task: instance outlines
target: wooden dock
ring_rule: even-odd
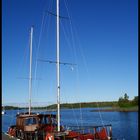
[[[2,140],[19,140],[21,139],[17,139],[7,135],[8,134],[2,133]]]

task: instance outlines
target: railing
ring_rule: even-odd
[[[82,134],[86,133],[90,133],[94,134],[100,131],[102,129],[100,128],[105,128],[107,131],[107,135],[110,137],[112,137],[112,125],[110,124],[106,125],[103,125],[89,126],[78,127],[77,129],[74,129],[78,126],[68,126],[72,129],[71,130],[82,133]]]
[[[113,138],[112,137],[112,126],[110,123],[109,125],[105,125],[89,126],[84,126],[80,128],[77,128],[77,126],[68,126],[71,127],[71,131],[73,131],[79,133],[79,135],[90,134],[94,135],[96,140],[97,139],[99,138],[96,138],[96,134],[100,133],[100,132],[104,127],[105,129],[105,131],[108,137],[108,139],[113,140],[113,139],[116,140]],[[34,132],[24,132],[24,138],[23,137],[23,135],[19,138],[26,140],[45,140],[47,132],[44,130],[38,130]],[[63,140],[67,140],[66,136],[69,134],[65,132],[69,132],[69,130],[67,130],[63,132],[52,132],[53,134],[55,139]]]

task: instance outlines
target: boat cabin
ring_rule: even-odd
[[[20,114],[18,115],[17,116],[16,123],[16,127],[19,131],[20,130],[28,132],[35,131],[37,129],[42,129],[48,126],[56,126],[57,121],[56,120],[56,115],[48,114],[30,114],[32,115],[26,114]]]

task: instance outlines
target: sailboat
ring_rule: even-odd
[[[59,49],[60,45],[59,36],[59,17],[60,19],[59,12],[59,0],[56,0],[56,26],[57,33],[56,31],[57,37],[57,54],[56,58],[57,58],[55,62],[57,67],[57,113],[56,115],[52,114],[47,114],[33,113],[31,110],[31,101],[32,81],[32,47],[33,31],[33,27],[31,27],[30,38],[30,62],[29,81],[29,111],[30,112],[17,114],[16,119],[16,124],[9,127],[8,134],[10,136],[21,139],[22,140],[35,140],[33,139],[40,140],[96,140],[108,140],[112,139],[112,127],[111,125],[93,126],[72,130],[68,130],[61,125],[60,122],[60,62]],[[88,133],[87,131],[88,128]]]

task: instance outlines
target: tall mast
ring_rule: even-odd
[[[32,47],[33,33],[33,27],[32,25],[30,32],[30,64],[29,77],[29,116],[31,113],[31,100],[32,86]]]
[[[57,14],[57,28],[56,26],[57,30],[57,61],[56,59],[57,65],[56,64],[57,70],[57,113],[58,118],[57,122],[58,120],[57,124],[58,122],[57,126],[57,130],[60,131],[60,60],[59,47],[59,43],[60,45],[59,40],[59,0],[57,0],[56,6],[57,10],[56,16]]]

